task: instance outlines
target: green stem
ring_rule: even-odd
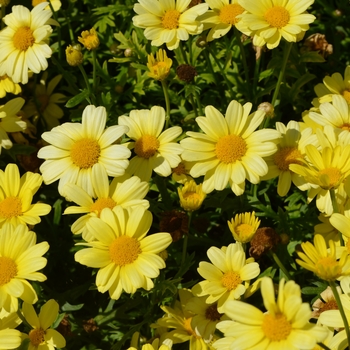
[[[235,36],[239,46],[242,60],[244,71],[246,83],[249,87],[249,72],[248,68],[246,55],[245,53],[244,46],[241,40],[240,33],[235,26],[234,30]],[[248,87],[248,98],[250,98],[251,93],[250,95],[251,90]]]
[[[95,48],[93,51],[92,49],[93,59],[93,90],[96,95],[97,89],[97,85],[96,72],[97,58],[97,54]]]
[[[90,100],[91,92],[91,86],[88,79],[87,75],[83,66],[81,64],[79,65],[78,66],[84,78],[85,83],[87,88],[89,92],[89,97],[87,98],[87,102],[88,101],[90,105],[91,103],[91,98]]]
[[[333,213],[339,213],[339,211],[338,202],[337,204],[335,189],[331,188],[333,189],[330,189],[330,195],[332,203],[333,209]],[[339,230],[338,232],[341,246],[344,246],[344,242],[342,234]]]
[[[216,86],[219,86],[219,82],[218,81],[212,65],[208,52],[207,52],[205,48],[203,52],[204,55],[209,68],[210,72],[213,76],[215,83]]]
[[[288,280],[292,280],[292,279],[288,271],[282,263],[277,255],[272,251],[270,251],[270,253],[272,257],[276,263],[282,271]]]
[[[180,271],[184,265],[186,258],[187,252],[188,238],[190,230],[191,221],[192,217],[192,212],[188,212],[188,219],[189,217],[188,226],[188,233],[184,235],[183,248],[182,253],[182,257]]]
[[[202,117],[204,115],[203,110],[201,105],[199,96],[196,90],[194,90],[194,94],[197,104],[199,113]]]
[[[180,42],[179,46],[183,61],[186,63],[184,64],[188,64],[187,57],[187,56],[184,50],[182,43]]]
[[[226,73],[223,68],[215,54],[216,53],[213,53],[209,45],[208,44],[208,49],[211,55],[214,59],[225,81],[232,99],[234,99],[235,96],[233,90],[232,92],[231,84],[228,79]]]
[[[339,294],[334,281],[329,281],[329,285],[331,288],[334,296],[344,324],[345,331],[347,336],[348,344],[350,344],[350,331],[348,321],[346,316],[344,310]]]
[[[18,308],[16,313],[23,323],[24,324],[31,329],[33,328],[27,321],[19,308]]]
[[[166,121],[165,128],[166,130],[169,126],[170,118],[170,101],[169,97],[168,86],[165,80],[162,80],[161,82],[165,99],[166,109]]]
[[[278,79],[272,100],[271,104],[275,107],[277,98],[278,98],[280,87],[283,80],[285,71],[289,56],[292,46],[293,43],[291,42],[285,42],[285,46],[284,48],[282,64],[281,69],[279,74]]]
[[[74,33],[70,24],[70,20],[67,16],[67,15],[66,11],[63,11],[66,21],[68,28],[70,39],[72,43],[75,43],[76,41],[74,35]]]
[[[256,61],[254,71],[253,89],[253,94],[256,94],[257,92],[257,87],[259,78],[260,66],[261,61],[261,57],[259,57]],[[255,101],[256,103],[259,101]]]
[[[61,26],[59,25],[57,26],[58,40],[58,52],[59,60],[61,61],[63,56],[62,51],[62,42],[61,44],[62,39],[61,30]],[[52,5],[50,0],[48,0],[50,8],[53,14],[54,19],[58,22],[58,20],[57,15]]]
[[[192,94],[189,95],[189,96],[194,113],[196,119],[197,116],[198,118],[198,114],[197,109],[195,104],[194,99]]]
[[[317,345],[326,350],[332,350],[330,348],[325,345],[321,343],[317,343]]]

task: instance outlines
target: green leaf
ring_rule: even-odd
[[[72,305],[70,303],[66,302],[62,307],[62,311],[66,312],[75,311],[82,309],[84,305],[82,302],[82,304]]]
[[[59,225],[62,214],[62,206],[63,200],[61,199],[57,199],[55,203],[53,205],[54,211],[54,215],[53,222],[55,225]]]
[[[316,62],[321,63],[325,62],[325,61],[324,57],[317,52],[313,51],[309,51],[311,52],[305,52],[301,55],[300,60],[300,62]]]
[[[83,100],[88,98],[90,93],[89,92],[87,89],[83,89],[80,93],[69,100],[67,102],[65,106],[65,107],[70,108],[74,107],[81,103]]]
[[[316,78],[317,77],[313,74],[307,73],[298,78],[297,80],[293,85],[290,91],[291,101],[294,101],[298,95],[302,86],[303,86],[312,80]]]

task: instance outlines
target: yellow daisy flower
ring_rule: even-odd
[[[328,281],[334,281],[350,274],[350,256],[348,256],[347,251],[343,250],[338,261],[335,242],[329,239],[329,250],[327,247],[326,242],[322,235],[316,234],[314,237],[314,245],[310,242],[303,242],[301,245],[303,252],[296,252],[300,258],[295,261],[304,268],[313,272],[322,279]]]
[[[90,242],[93,238],[89,233],[86,225],[92,217],[100,217],[101,211],[107,208],[111,210],[117,206],[125,208],[133,208],[141,204],[147,210],[149,206],[148,200],[144,199],[149,190],[149,185],[145,182],[141,182],[137,175],[127,179],[126,176],[114,178],[111,184],[109,184],[107,175],[102,171],[101,173],[101,167],[95,167],[92,171],[92,185],[97,195],[96,201],[85,191],[77,185],[71,184],[66,184],[65,188],[65,192],[68,198],[80,206],[69,206],[64,212],[64,214],[85,214],[73,223],[71,230],[73,234],[82,234],[83,239]]]
[[[281,132],[282,138],[277,146],[278,148],[276,153],[266,159],[268,166],[268,173],[262,177],[262,180],[266,180],[278,177],[277,193],[281,196],[285,196],[289,191],[292,183],[300,189],[305,191],[311,187],[302,176],[291,171],[289,165],[292,164],[301,164],[301,159],[305,158],[305,146],[311,144],[318,146],[318,141],[311,128],[305,128],[304,130],[300,131],[299,123],[295,121],[290,121],[286,127],[283,123],[277,122],[276,125],[276,129]]]
[[[139,335],[137,331],[133,336],[132,338],[131,345],[127,350],[139,350],[137,349],[144,350],[171,350],[173,342],[169,339],[165,339],[160,345],[160,339],[158,338],[154,339],[151,344],[146,344],[144,346],[143,344],[141,348],[137,346]],[[134,341],[135,339],[136,337],[136,341]]]
[[[170,72],[170,69],[172,65],[172,61],[171,59],[167,57],[166,51],[162,49],[159,49],[154,57],[153,53],[148,55],[148,61],[147,66],[149,70],[148,75],[150,77],[157,80],[161,81],[167,78]]]
[[[16,164],[8,164],[4,171],[0,169],[0,227],[7,222],[16,225],[22,224],[35,225],[41,221],[40,216],[46,215],[51,211],[51,206],[47,204],[41,203],[32,204],[33,197],[42,184],[42,178],[40,174],[35,174],[31,172],[27,172],[21,178],[18,168]]]
[[[161,107],[155,106],[148,110],[132,110],[129,117],[123,116],[119,116],[119,124],[127,126],[130,130],[125,134],[135,141],[129,143],[128,147],[134,150],[136,155],[131,159],[128,169],[126,170],[129,174],[138,176],[143,181],[150,181],[153,169],[159,175],[165,177],[169,176],[174,168],[179,164],[181,160],[180,155],[183,150],[181,146],[174,141],[182,132],[181,127],[177,126],[171,127],[162,132],[165,122],[165,110]]]
[[[314,0],[263,0],[258,2],[254,0],[239,0],[239,2],[248,12],[241,15],[242,20],[251,32],[246,35],[253,35],[253,45],[262,47],[266,44],[268,49],[272,49],[278,46],[282,37],[289,42],[295,42],[301,40],[306,32],[309,28],[309,24],[313,22],[316,17],[310,14],[306,13],[307,8],[314,3]]]
[[[180,201],[180,204],[183,209],[190,212],[197,210],[200,208],[203,202],[206,197],[206,195],[202,190],[202,184],[197,185],[194,180],[190,180],[186,182],[185,182],[183,187],[179,188],[178,189],[178,193]]]
[[[82,116],[82,123],[65,123],[52,129],[50,132],[44,132],[41,137],[46,141],[51,144],[40,149],[38,153],[38,158],[46,159],[40,168],[45,183],[49,184],[59,179],[58,191],[64,197],[64,185],[68,183],[76,184],[83,188],[90,196],[96,197],[96,193],[92,186],[92,169],[97,166],[102,167],[109,176],[117,177],[123,175],[128,165],[128,159],[131,153],[127,148],[121,145],[114,144],[124,133],[128,131],[127,127],[118,125],[112,126],[105,129],[107,118],[106,108],[102,107],[97,107],[90,105],[84,109]]]
[[[264,119],[264,112],[260,111],[250,114],[252,103],[247,103],[243,106],[236,101],[231,101],[227,109],[225,118],[214,106],[206,106],[205,111],[206,117],[197,117],[196,122],[204,132],[187,132],[188,138],[183,139],[180,143],[185,149],[181,157],[186,161],[197,162],[191,169],[190,175],[195,178],[204,175],[203,192],[210,193],[215,189],[219,191],[224,189],[229,183],[233,192],[238,196],[244,193],[246,179],[255,184],[259,183],[260,177],[266,174],[268,170],[267,164],[263,158],[275,153],[277,146],[272,140],[278,139],[281,135],[278,131],[270,129],[256,130]]]
[[[48,3],[44,2],[34,7],[31,11],[22,5],[12,6],[12,13],[5,16],[3,20],[7,26],[0,33],[0,49],[1,53],[0,62],[0,75],[7,75],[12,78],[13,82],[25,84],[28,82],[28,69],[35,73],[39,73],[41,70],[45,70],[48,66],[47,58],[51,57],[52,51],[48,43],[52,30],[50,24],[56,24],[56,22],[50,18],[52,14],[51,10],[44,10]]]
[[[237,242],[244,243],[250,242],[259,227],[261,221],[255,217],[255,213],[254,211],[251,213],[247,212],[243,214],[236,214],[235,218],[232,218],[231,221],[228,221],[228,226],[234,238]]]
[[[4,105],[0,106],[0,154],[2,148],[9,149],[11,148],[13,144],[9,137],[7,133],[12,132],[24,131],[26,129],[27,125],[18,115],[25,101],[23,98],[18,97],[13,99],[9,101]]]
[[[245,253],[240,243],[233,243],[226,247],[219,248],[215,247],[211,247],[207,252],[207,254],[211,263],[200,261],[198,272],[205,280],[200,282],[191,289],[196,296],[207,296],[206,303],[211,304],[217,302],[217,306],[218,312],[223,313],[223,307],[228,300],[240,299],[245,292],[251,280],[259,275],[260,271],[259,264],[255,262],[253,258],[246,259]]]
[[[159,270],[165,267],[165,262],[158,254],[167,248],[172,241],[171,235],[164,232],[150,235],[145,237],[152,223],[152,214],[141,206],[131,209],[126,210],[119,206],[110,211],[105,210],[101,212],[100,218],[91,218],[87,224],[87,227],[95,240],[91,242],[81,244],[90,247],[79,251],[75,254],[75,260],[84,265],[95,268],[99,268],[96,277],[96,287],[102,294],[108,290],[111,298],[117,300],[120,296],[123,290],[127,293],[135,293],[137,289],[142,288],[146,290],[152,289],[154,285],[151,279],[159,276]]]
[[[21,322],[16,312],[10,313],[7,312],[3,309],[1,309],[0,314],[0,349],[2,350],[17,349],[21,344],[22,340],[20,331],[13,329],[18,326]]]
[[[60,9],[62,4],[60,0],[49,0],[54,11],[56,12]],[[48,2],[49,1],[41,0],[32,0],[32,6],[34,7],[44,2]],[[51,9],[50,5],[47,5],[45,9],[47,10]]]
[[[1,98],[5,97],[7,93],[11,93],[16,95],[20,93],[22,91],[21,87],[18,83],[14,83],[10,77],[9,78],[6,74],[2,76],[0,76],[0,98]]]
[[[319,234],[323,236],[327,244],[329,240],[333,240],[336,245],[340,245],[340,239],[338,230],[330,223],[330,217],[322,213],[318,217],[318,221],[319,219],[320,223],[315,225],[314,228],[314,234]]]
[[[276,302],[273,282],[271,278],[266,277],[261,280],[261,289],[264,305],[267,310],[265,313],[250,304],[235,300],[227,303],[224,308],[225,314],[234,321],[223,321],[218,324],[217,328],[224,333],[224,338],[219,340],[213,344],[214,348],[222,350],[234,349],[249,350],[298,349],[313,350],[317,343],[322,341],[328,336],[328,330],[324,327],[309,323],[311,312],[309,303],[302,303],[300,287],[293,281],[286,282],[282,278],[279,284],[278,296]],[[230,343],[230,348],[224,345]]]
[[[36,84],[34,91],[33,99],[28,102],[23,109],[23,110],[27,118],[34,116],[40,115],[44,118],[47,129],[50,130],[54,127],[59,125],[59,119],[63,118],[64,113],[62,109],[57,105],[66,102],[66,96],[61,93],[52,93],[60,81],[63,75],[58,75],[51,80],[48,84],[46,84],[47,76],[47,72],[44,72],[40,84]]]
[[[188,40],[189,35],[196,35],[201,33],[203,29],[203,24],[196,20],[198,16],[207,11],[208,5],[204,3],[188,8],[191,0],[176,0],[165,2],[161,0],[139,0],[134,6],[134,10],[137,14],[133,19],[133,23],[136,27],[145,28],[144,35],[148,40],[152,40],[151,45],[156,46],[161,46],[164,42],[168,49],[172,50],[176,49],[179,45],[180,40],[184,41]]]
[[[0,309],[3,308],[8,312],[16,312],[18,308],[18,298],[32,304],[37,301],[37,294],[31,285],[27,280],[37,281],[41,282],[46,280],[46,276],[38,271],[46,266],[47,260],[42,256],[48,251],[49,247],[48,242],[43,242],[36,244],[36,234],[28,229],[26,225],[19,224],[16,226],[9,224],[5,224],[0,231]]]
[[[313,102],[316,108],[321,103],[328,102],[332,102],[334,96],[339,95],[343,96],[348,104],[350,104],[350,66],[347,66],[344,73],[344,78],[340,73],[336,72],[330,76],[326,76],[323,80],[323,83],[318,83],[314,88],[317,98]]]
[[[238,16],[242,14],[245,10],[239,2],[238,0],[206,0],[206,2],[209,6],[210,10],[209,10],[198,18],[199,21],[204,24],[203,30],[211,28],[207,36],[207,41],[209,42],[219,38],[225,35],[234,27],[248,35],[249,30],[244,24]]]
[[[78,37],[78,41],[87,49],[90,51],[96,49],[100,44],[100,42],[96,31],[93,27],[92,29],[88,30],[82,32],[81,37]]]
[[[64,348],[66,344],[65,338],[57,331],[51,328],[51,326],[58,316],[59,306],[56,300],[50,299],[41,307],[39,315],[37,315],[32,305],[24,302],[22,308],[23,316],[32,328],[28,335],[23,333],[24,339],[29,339],[28,350],[53,350],[56,348]]]

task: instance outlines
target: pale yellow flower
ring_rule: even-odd
[[[6,74],[2,76],[0,76],[0,98],[1,98],[5,97],[7,93],[11,93],[17,95],[22,91],[21,87],[18,83],[14,83],[10,77],[9,78]]]
[[[244,243],[250,242],[259,226],[261,221],[255,216],[254,210],[252,213],[248,212],[241,214],[236,214],[235,218],[232,218],[231,221],[228,221],[228,226],[234,238],[237,242]]]
[[[202,184],[197,185],[194,180],[190,180],[186,182],[185,182],[183,187],[179,188],[178,189],[178,193],[180,201],[180,204],[183,209],[190,212],[197,210],[200,208],[203,202],[206,197],[206,195],[202,190]]]
[[[154,57],[153,53],[148,55],[148,61],[147,66],[149,70],[148,75],[150,77],[160,81],[166,79],[170,72],[170,69],[172,65],[172,61],[171,59],[167,57],[166,51],[162,49],[159,49]]]

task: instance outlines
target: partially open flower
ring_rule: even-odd
[[[73,45],[75,46],[69,45],[66,49],[66,59],[67,61],[70,66],[77,66],[83,63],[83,55],[81,51],[81,47],[78,43],[78,45]]]
[[[250,242],[257,230],[260,224],[260,220],[255,217],[255,213],[254,211],[251,213],[247,212],[243,214],[238,214],[233,218],[228,223],[229,228],[234,238],[237,242],[244,243]]]
[[[78,41],[86,48],[90,51],[96,49],[100,44],[100,43],[96,30],[93,28],[89,30],[91,31],[83,31],[81,35],[83,36],[79,37],[78,36]]]
[[[183,209],[191,212],[199,209],[203,202],[206,196],[206,195],[202,190],[202,184],[197,185],[194,181],[195,180],[190,180],[186,182],[182,188],[178,188],[178,192],[180,199],[180,204]]]
[[[166,51],[160,48],[157,52],[155,58],[153,54],[149,54],[148,57],[148,61],[147,66],[149,70],[149,74],[148,72],[149,77],[156,79],[161,81],[167,78],[170,72],[170,69],[172,65],[172,61],[171,59],[167,57]]]

